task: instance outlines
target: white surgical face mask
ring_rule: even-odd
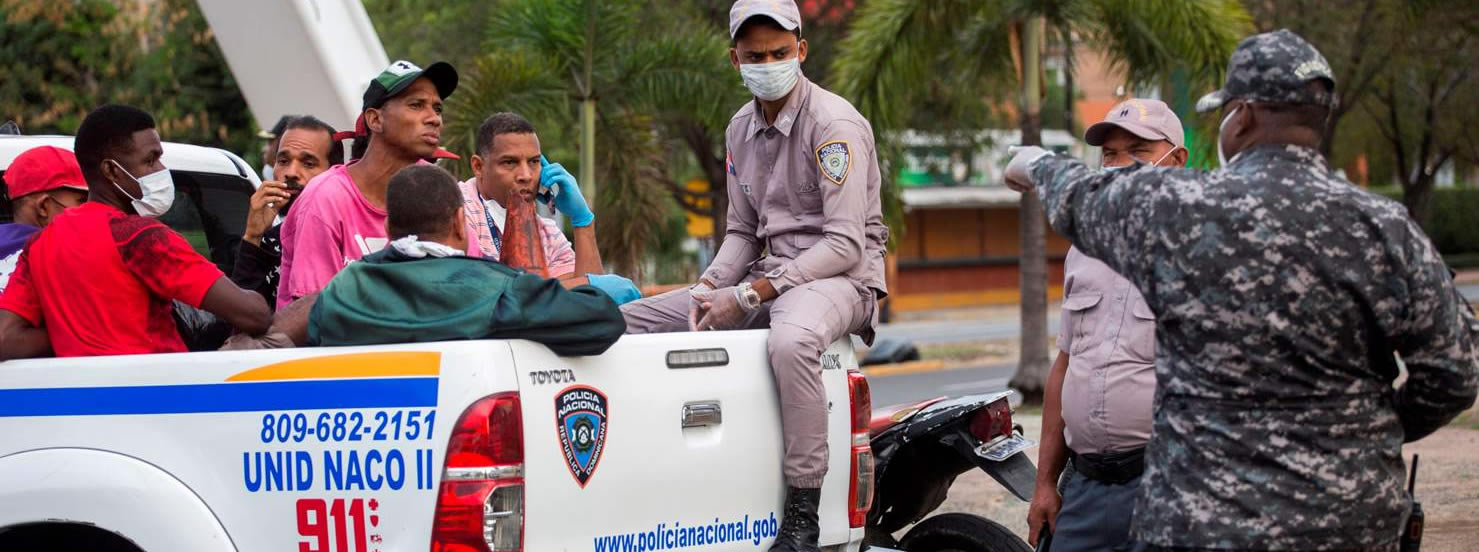
[[[772,101],[780,99],[790,92],[800,78],[799,58],[792,58],[786,60],[761,64],[744,64],[740,65],[741,76],[747,88],[758,98],[765,101]]]
[[[1226,125],[1231,119],[1231,118],[1242,106],[1240,105],[1229,112],[1222,121],[1219,126],[1219,137],[1217,149],[1218,154],[1219,164],[1221,167],[1225,167],[1230,163],[1225,154],[1221,138],[1222,132]]]
[[[115,161],[111,160],[116,167],[138,183],[143,197],[135,198],[113,181],[113,185],[123,194],[131,199],[131,203],[138,215],[146,217],[158,217],[169,210],[175,198],[175,190],[171,174],[167,168],[141,177],[135,177]]]
[[[1174,147],[1155,161],[1149,163],[1150,166],[1159,166],[1159,163],[1164,160],[1176,151],[1180,147]],[[1133,166],[1133,162],[1129,165],[1114,167],[1105,166],[1104,167],[1102,157],[1100,169],[1104,170],[1122,168]]]

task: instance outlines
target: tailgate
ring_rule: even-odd
[[[778,399],[765,350],[766,331],[738,331],[627,336],[599,357],[556,357],[543,347],[527,342],[512,342],[524,416],[526,491],[525,545],[527,550],[753,550],[768,546],[779,526],[784,490],[781,472],[782,442]],[[823,370],[831,408],[829,427],[830,464],[821,506],[823,545],[848,541],[847,518],[849,415],[845,369]],[[825,365],[842,369],[853,363],[850,351]],[[828,355],[847,350],[847,342],[838,342]]]

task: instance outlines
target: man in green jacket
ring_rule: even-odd
[[[392,242],[388,247],[346,267],[321,292],[309,315],[308,344],[329,346],[441,341],[464,339],[527,339],[542,343],[559,355],[592,355],[602,353],[625,332],[625,321],[613,300],[603,292],[587,285],[565,290],[557,280],[545,279],[485,259],[465,257],[468,236],[459,184],[452,175],[433,165],[414,165],[397,172],[389,182],[387,193],[387,230]]]

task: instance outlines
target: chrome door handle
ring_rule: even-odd
[[[692,401],[684,404],[681,411],[681,422],[683,428],[717,425],[722,423],[722,409],[718,401]]]

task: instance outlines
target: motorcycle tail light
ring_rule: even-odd
[[[1013,428],[1011,416],[1011,409],[1006,398],[1002,398],[987,405],[976,413],[970,424],[970,432],[983,443],[989,443],[999,437],[1010,436]]]

